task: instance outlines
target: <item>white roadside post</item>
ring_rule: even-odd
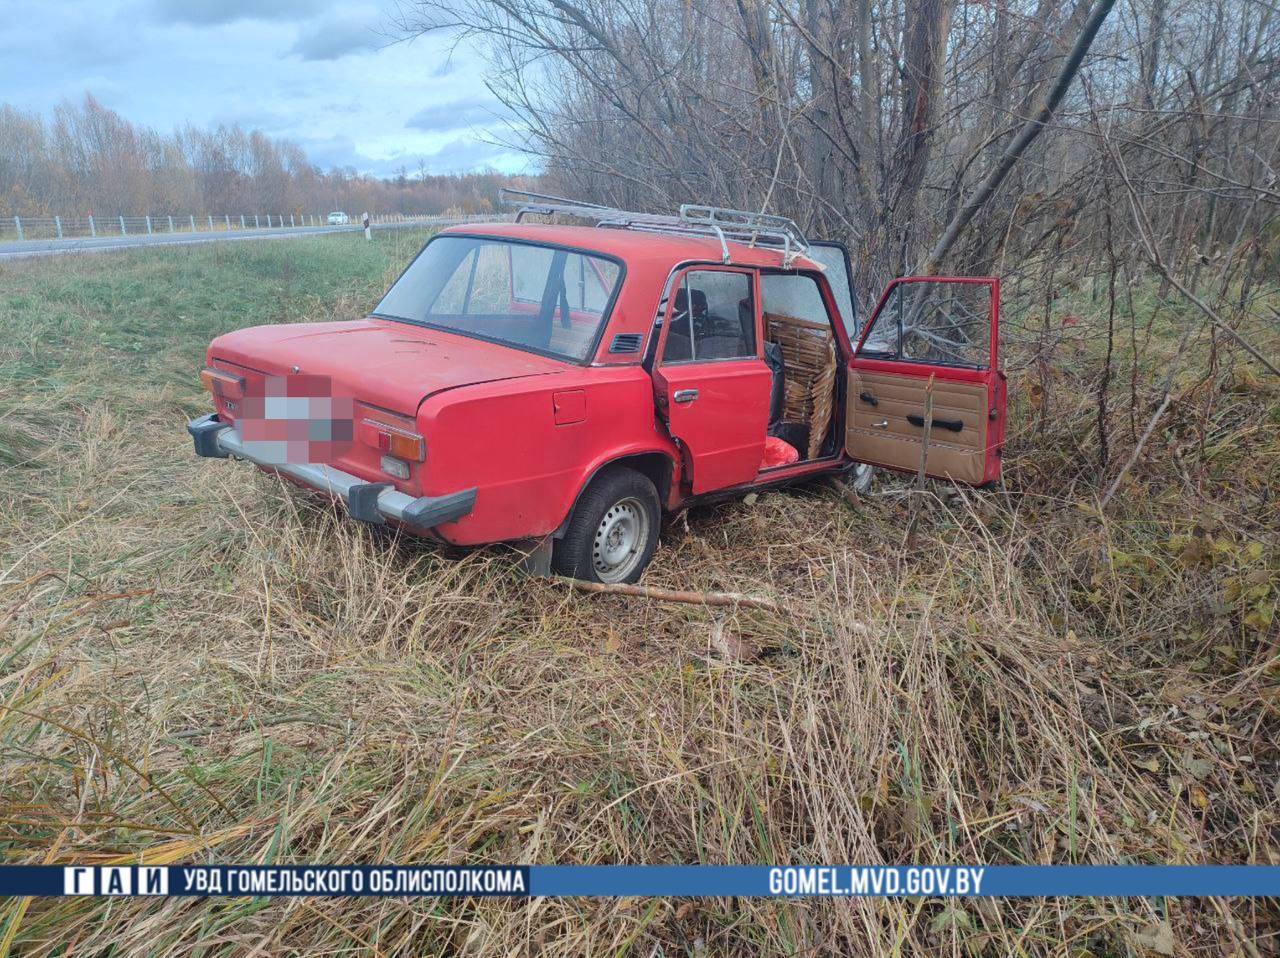
[[[296,227],[294,214],[290,214],[290,224],[291,228]]]
[[[173,234],[174,230],[174,226],[172,214],[167,216],[168,229],[169,233]]]
[[[146,217],[146,226],[148,236],[153,234],[151,218],[148,214]]]
[[[91,237],[96,237],[96,230],[92,214],[90,214],[88,218],[89,225]]]
[[[224,229],[228,231],[230,230],[230,222],[228,214],[224,214]]]
[[[196,230],[194,216],[193,214],[189,214],[190,226],[190,230],[195,233]]]
[[[259,218],[256,213],[254,216],[254,228],[257,229],[259,228]]]
[[[57,238],[62,240],[63,236],[63,230],[61,221],[60,216],[55,216],[55,222],[57,234]]]
[[[363,215],[363,228],[366,241],[371,241],[371,227],[370,214],[366,211]]]
[[[208,224],[208,228],[211,232],[213,229],[213,221],[211,215],[207,215]]]
[[[127,235],[127,230],[124,217],[121,215],[119,217],[120,235],[123,236]]]
[[[13,218],[15,225],[19,242],[24,239],[24,235],[22,225],[19,217],[15,215]]]
[[[242,213],[240,216],[240,227],[242,230],[245,229],[245,217]]]
[[[267,214],[267,228],[270,229],[272,224],[271,219],[271,214]]]

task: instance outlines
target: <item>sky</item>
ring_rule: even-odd
[[[49,115],[60,101],[80,99],[87,91],[129,120],[167,132],[188,123],[201,128],[231,122],[298,142],[317,166],[348,166],[372,175],[392,176],[401,165],[416,173],[421,160],[430,174],[491,169],[519,173],[531,167],[524,155],[492,141],[513,139],[502,108],[484,85],[485,63],[477,50],[437,34],[396,43],[390,21],[392,0],[0,0],[0,102]]]

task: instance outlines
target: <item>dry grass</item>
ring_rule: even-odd
[[[1199,407],[1184,401],[1105,519],[1082,488],[1089,419],[1084,399],[1063,400],[1043,435],[1030,428],[1015,441],[1007,492],[938,497],[928,505],[913,553],[902,551],[905,502],[893,481],[857,509],[821,486],[695,512],[668,525],[647,583],[682,588],[728,589],[784,599],[803,619],[577,594],[558,581],[522,578],[500,548],[456,556],[359,528],[321,504],[233,463],[195,461],[181,426],[203,404],[191,373],[208,329],[174,331],[140,310],[132,320],[159,348],[136,355],[72,336],[45,356],[38,309],[14,306],[10,295],[0,394],[0,612],[0,848],[8,862],[694,862],[1279,863],[1276,604],[1278,397],[1237,369],[1217,400],[1214,442],[1171,454]],[[24,954],[791,954],[1144,955],[1172,943],[1178,954],[1276,953],[1275,903],[1234,900],[540,900],[53,900],[0,904],[0,950]],[[9,289],[27,289],[66,269],[71,289],[114,267],[145,272],[152,255],[196,284],[208,263],[275,282],[326,246],[311,240],[217,253],[199,249],[6,266]],[[358,281],[281,301],[279,320],[360,308],[385,268],[372,260]],[[89,331],[124,304],[108,295],[79,305]],[[1016,379],[1019,423],[1037,419]]]

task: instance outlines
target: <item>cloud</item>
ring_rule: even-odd
[[[40,8],[33,4],[29,15],[0,16],[0,76],[4,81],[0,95],[7,99],[12,98],[11,85],[28,72],[24,60],[50,60],[47,51],[55,48],[58,52],[54,62],[68,80],[66,67],[89,67],[96,71],[133,59],[137,54],[126,39],[135,27],[116,11],[106,9],[87,11],[76,6]],[[73,86],[84,84],[77,78]]]
[[[158,22],[172,24],[178,23],[206,26],[230,23],[241,20],[295,21],[308,19],[329,6],[330,0],[153,0],[153,15]]]
[[[482,100],[473,98],[454,102],[437,102],[418,111],[405,123],[408,127],[429,132],[445,132],[479,126],[490,126],[510,121],[514,117],[504,104],[494,99]]]
[[[380,36],[370,24],[368,18],[347,17],[326,20],[302,30],[290,53],[309,61],[334,60],[349,54],[375,50],[385,43],[385,38]]]
[[[362,151],[350,137],[342,135],[303,140],[300,144],[306,152],[309,160],[322,169],[351,168],[359,172],[387,178],[394,177],[402,167],[411,176],[416,175],[421,165],[428,174],[461,173],[493,169],[509,172],[525,171],[529,163],[526,157],[502,145],[480,141],[470,137],[457,137],[431,152],[422,152],[409,149],[395,150],[376,158]]]
[[[524,157],[513,153],[509,148],[496,144],[479,141],[472,138],[461,138],[450,141],[433,154],[422,157],[422,161],[428,173],[438,174],[470,172],[487,169],[497,169],[512,171],[523,167],[527,161]],[[412,170],[416,170],[417,163],[406,164]]]
[[[323,170],[338,168],[353,168],[360,172],[367,172],[382,176],[391,175],[385,165],[360,152],[352,138],[341,134],[335,134],[330,136],[300,139],[299,144],[305,152],[309,161]]]
[[[107,0],[61,0],[57,3],[0,2],[0,101],[49,117],[65,98],[77,103],[89,91],[124,117],[166,133],[189,124],[202,129],[233,122],[300,143],[312,161],[323,168],[346,167],[381,176],[393,176],[400,165],[416,174],[420,158],[432,173],[492,168],[513,172],[528,169],[530,161],[517,150],[485,143],[485,139],[520,139],[520,124],[484,87],[486,64],[481,51],[455,38],[432,34],[398,44],[384,37],[390,0]]]

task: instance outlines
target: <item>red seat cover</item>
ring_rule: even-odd
[[[797,462],[800,454],[797,449],[785,441],[777,437],[769,436],[765,442],[764,456],[761,465],[761,469],[765,469]]]

